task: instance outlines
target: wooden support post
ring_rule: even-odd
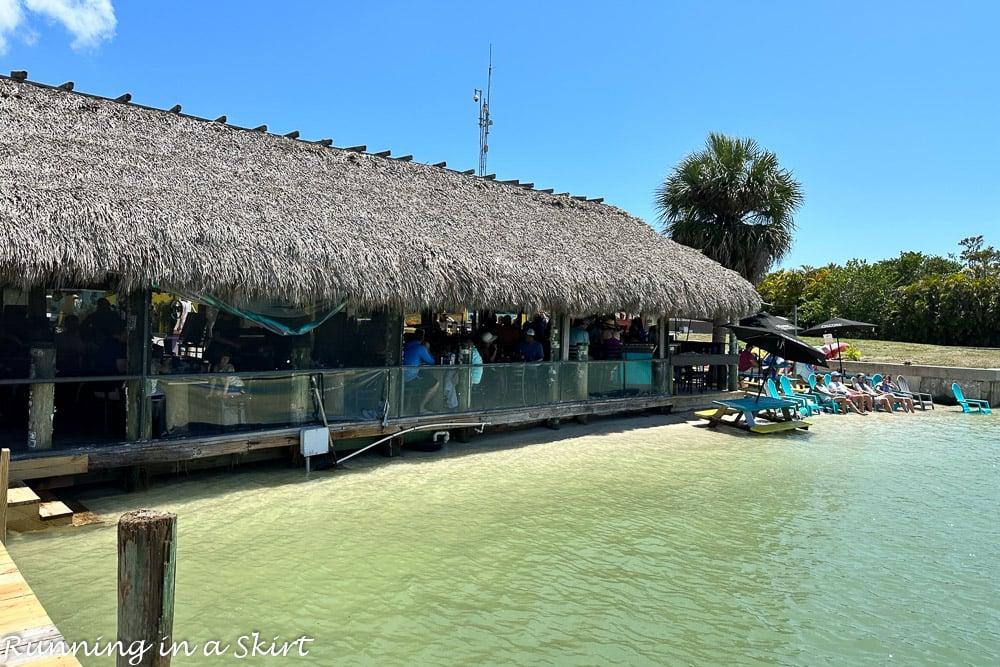
[[[729,391],[736,391],[739,387],[738,365],[728,365],[728,378],[727,387]],[[738,349],[737,340],[735,334],[730,331],[728,335],[728,354],[733,355],[738,355]]]
[[[6,544],[7,507],[9,479],[10,449],[3,447],[0,451],[0,543]]]
[[[165,667],[171,663],[170,651],[161,656],[161,646],[169,648],[172,641],[176,560],[176,515],[148,509],[139,509],[122,515],[118,523],[118,640],[127,649],[140,641],[147,648],[139,662],[131,662],[136,655],[118,654],[117,667],[140,665],[146,667]]]
[[[673,395],[674,391],[674,370],[672,364],[669,333],[670,321],[669,315],[665,314],[658,320],[658,334],[660,349],[660,358],[664,361],[662,367],[665,374],[664,381],[664,389],[666,394]]]
[[[140,376],[144,379],[127,381],[125,384],[126,437],[130,441],[146,440],[151,437],[152,431],[151,409],[145,403],[146,387],[144,378],[148,375],[150,348],[149,322],[151,315],[151,291],[143,289],[131,292],[127,295],[126,328],[127,343],[126,352],[126,364],[127,374]]]
[[[386,457],[395,457],[400,455],[403,441],[403,436],[399,436],[390,439],[378,446],[379,453]]]
[[[28,412],[28,449],[47,450],[52,448],[55,385],[51,383],[38,383],[30,385]],[[33,380],[54,378],[56,369],[56,351],[52,345],[40,346],[30,348],[30,378]]]

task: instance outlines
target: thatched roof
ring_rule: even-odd
[[[204,292],[299,298],[347,295],[357,306],[403,308],[432,306],[543,307],[556,311],[595,312],[619,309],[700,317],[736,317],[755,311],[760,299],[749,283],[699,253],[662,237],[642,221],[614,207],[487,180],[439,167],[349,151],[163,111],[0,77],[0,283],[19,285],[101,281],[113,276],[128,285],[162,285]]]

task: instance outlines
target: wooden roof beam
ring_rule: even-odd
[[[401,156],[393,159],[404,162],[409,162],[413,160],[413,156],[412,154],[408,154],[408,155]]]
[[[446,160],[441,162],[435,163],[431,166],[442,168],[446,168],[447,166]]]
[[[300,135],[299,131],[298,130],[294,130],[292,131],[287,133],[283,135],[285,138],[294,139],[298,139]]]
[[[16,81],[21,82],[26,81],[28,76],[28,72],[24,70],[12,70],[10,73],[10,78]]]
[[[385,151],[380,151],[372,154],[378,157],[386,158],[391,156],[391,150],[383,150]]]
[[[176,104],[169,109],[169,113],[178,114],[181,112],[182,108],[181,104]]]
[[[128,103],[131,101],[132,97],[131,93],[126,93],[114,99],[113,101],[121,103]]]
[[[74,87],[74,81],[68,81],[58,86],[58,89],[68,92],[72,91]]]
[[[364,152],[368,149],[366,145],[358,145],[356,146],[347,147],[343,149],[351,152]]]

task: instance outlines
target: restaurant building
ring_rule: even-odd
[[[677,360],[670,357],[668,317],[726,321],[756,311],[761,301],[750,283],[702,255],[661,236],[639,219],[600,201],[459,171],[357,146],[339,149],[329,140],[234,126],[224,117],[206,119],[135,104],[127,94],[112,100],[28,81],[22,72],[0,79],[0,441],[14,451],[13,478],[31,479],[226,457],[240,460],[298,449],[301,428],[327,423],[339,450],[355,447],[364,440],[442,424],[445,431],[673,406]],[[537,321],[546,356],[542,361],[402,367],[404,338],[424,330],[438,361],[469,361],[461,342],[495,330],[506,315],[523,332]],[[570,343],[571,317],[641,316],[653,334],[618,358],[595,359]],[[731,350],[713,349],[700,363],[731,363]]]

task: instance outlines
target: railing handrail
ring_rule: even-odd
[[[370,373],[391,371],[395,369],[412,369],[448,371],[460,368],[473,369],[528,367],[545,367],[591,365],[608,365],[628,363],[666,363],[664,359],[618,359],[616,360],[577,360],[530,362],[498,362],[480,365],[466,364],[444,365],[410,365],[293,369],[266,371],[248,371],[152,374],[145,376],[138,374],[80,376],[56,376],[48,378],[10,378],[0,379],[0,385],[20,385],[140,381],[144,379],[169,381],[176,380],[186,381],[219,378],[238,377],[242,379],[261,379],[344,373]]]

